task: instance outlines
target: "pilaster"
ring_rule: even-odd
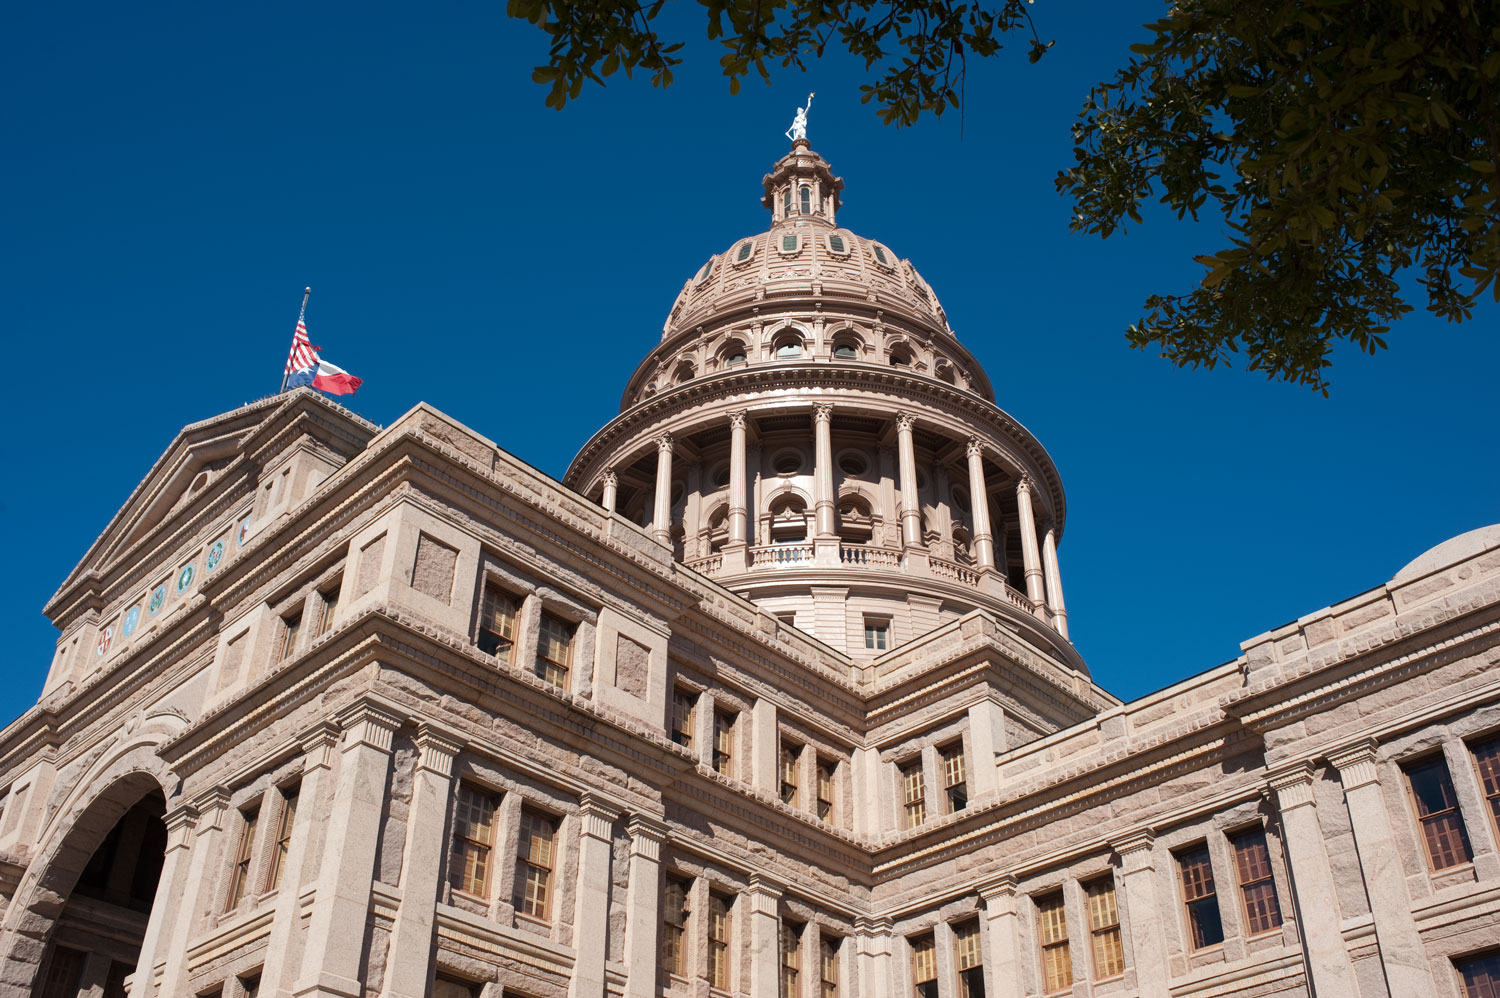
[[[778,998],[780,966],[779,937],[780,926],[778,908],[783,892],[783,886],[762,874],[752,874],[746,897],[749,903],[750,933],[750,998]]]
[[[1131,833],[1111,844],[1121,860],[1121,882],[1126,900],[1132,949],[1132,959],[1140,998],[1168,998],[1169,993],[1163,912],[1157,896],[1154,856],[1154,836],[1151,831],[1142,829]]]
[[[307,732],[300,739],[304,755],[302,777],[298,788],[299,818],[294,822],[282,882],[275,901],[272,925],[265,953],[262,992],[273,998],[290,998],[296,985],[299,962],[294,956],[300,930],[302,898],[316,879],[316,835],[321,830],[319,817],[340,736],[338,725],[324,721]]]
[[[661,848],[666,836],[666,828],[654,820],[641,815],[631,815],[627,825],[630,842],[625,950],[626,981],[625,998],[652,998],[656,994],[659,942],[661,880],[660,867]]]
[[[1023,992],[1020,970],[1020,933],[1018,907],[1017,881],[1013,876],[1003,875],[979,886],[979,893],[983,909],[984,925],[991,956],[985,963],[984,974],[987,995],[992,995],[996,998],[1022,998]]]
[[[621,812],[596,793],[587,790],[581,796],[579,810],[579,856],[575,894],[574,935],[575,963],[568,990],[569,998],[604,998],[610,891],[610,867],[613,826]]]

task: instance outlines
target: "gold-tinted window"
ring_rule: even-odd
[[[708,979],[711,986],[726,990],[730,985],[730,943],[732,900],[714,892],[709,899],[708,938]]]
[[[804,925],[783,920],[780,935],[781,962],[782,968],[781,983],[782,987],[781,994],[785,998],[800,998],[801,943]]]
[[[1465,998],[1500,998],[1500,950],[1492,950],[1455,961],[1456,967],[1463,985]]]
[[[1254,934],[1271,931],[1283,923],[1273,878],[1265,832],[1258,827],[1233,835],[1230,839],[1236,862],[1236,866],[1249,933]]]
[[[714,720],[714,739],[712,757],[712,764],[715,771],[726,776],[734,776],[734,735],[736,715],[726,711],[715,711]]]
[[[340,585],[337,583],[320,593],[321,612],[318,630],[319,636],[331,630],[335,623],[340,592]]]
[[[460,783],[456,797],[449,876],[449,882],[454,889],[488,899],[495,829],[495,816],[499,802],[498,796],[468,783]]]
[[[694,744],[694,731],[697,699],[697,695],[678,688],[674,693],[673,710],[672,740],[677,744],[691,751]]]
[[[518,604],[515,596],[492,583],[486,583],[483,591],[478,632],[478,648],[487,654],[492,654],[503,661],[512,662],[514,658],[516,617]]]
[[[820,960],[821,998],[839,998],[840,990],[839,957],[840,941],[837,937],[823,935],[820,942]]]
[[[1484,742],[1472,745],[1471,749],[1480,778],[1484,795],[1497,830],[1500,831],[1500,736]]]
[[[298,804],[299,788],[294,786],[282,792],[282,806],[278,821],[276,841],[268,883],[270,889],[276,889],[280,885],[288,857]]]
[[[668,875],[666,882],[663,904],[663,925],[662,958],[663,966],[669,973],[681,976],[686,974],[684,941],[689,913],[690,881]]]
[[[976,920],[954,926],[955,958],[958,980],[958,998],[985,998],[980,923]]]
[[[911,970],[916,998],[938,998],[937,980],[937,965],[935,941],[931,934],[910,939],[911,957]]]
[[[817,813],[819,818],[826,821],[833,821],[836,768],[835,761],[820,758],[817,762],[818,799],[817,804]]]
[[[568,685],[574,627],[575,626],[552,614],[544,612],[541,616],[536,675],[552,684],[566,689]]]
[[[1037,918],[1037,929],[1041,952],[1044,991],[1049,994],[1072,987],[1073,979],[1064,894],[1058,892],[1036,900]]]
[[[284,660],[292,656],[295,652],[302,621],[302,614],[300,612],[283,617],[282,640],[280,649],[279,660]]]
[[[259,809],[253,808],[242,813],[241,832],[233,868],[227,908],[233,910],[249,892],[255,837],[258,823]]]
[[[1086,897],[1095,980],[1108,978],[1122,974],[1125,966],[1118,907],[1112,876],[1105,876],[1084,885]]]
[[[802,746],[783,741],[780,752],[780,766],[781,774],[780,797],[782,802],[794,807],[800,806],[800,786],[799,771]]]
[[[939,749],[946,805],[949,814],[966,808],[968,797],[967,792],[965,758],[962,741],[958,741]]]
[[[924,779],[920,760],[916,760],[901,768],[905,824],[908,829],[924,823],[926,814]]]
[[[549,919],[551,879],[555,858],[556,818],[530,808],[523,808],[521,816],[515,884],[515,906],[517,911],[539,919]]]

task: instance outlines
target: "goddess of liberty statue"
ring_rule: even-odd
[[[785,134],[794,141],[800,139],[806,140],[807,134],[807,117],[815,93],[809,93],[806,107],[799,107],[797,111],[792,124]]]

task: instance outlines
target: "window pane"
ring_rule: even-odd
[[[845,246],[842,237],[838,235],[831,235],[828,240],[830,248],[833,252],[841,254],[845,252]]]
[[[1500,738],[1496,738],[1472,747],[1484,794],[1488,802],[1492,817],[1500,829]]]
[[[555,685],[566,688],[571,659],[571,644],[574,630],[573,625],[551,614],[544,613],[541,618],[536,674],[541,678]]]
[[[1465,998],[1500,998],[1500,949],[1455,961],[1465,990]]]
[[[1441,756],[1426,761],[1404,767],[1422,831],[1430,864],[1433,870],[1442,870],[1471,861],[1472,856],[1447,765]]]
[[[1105,877],[1085,885],[1095,979],[1102,979],[1122,974],[1124,968],[1124,957],[1116,896],[1112,877]]]
[[[1246,914],[1248,930],[1251,934],[1269,931],[1281,926],[1282,918],[1273,880],[1266,837],[1263,829],[1257,828],[1231,837]]]
[[[1219,944],[1223,941],[1223,932],[1208,848],[1205,844],[1177,855],[1192,947],[1196,949]]]

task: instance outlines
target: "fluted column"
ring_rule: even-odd
[[[653,998],[657,993],[656,985],[659,959],[660,896],[661,892],[660,861],[661,846],[665,838],[665,829],[645,816],[635,815],[630,818],[626,829],[630,837],[628,879],[628,891],[624,963],[627,975],[625,998]]]
[[[914,417],[906,412],[897,416],[898,457],[901,503],[901,520],[903,545],[909,548],[919,546],[921,542],[921,523],[917,488],[913,437]]]
[[[986,481],[983,469],[983,447],[977,437],[970,437],[966,448],[969,475],[971,510],[973,522],[973,539],[976,561],[981,569],[995,569],[993,537],[991,531]]]
[[[654,538],[663,545],[671,546],[671,487],[673,438],[669,433],[663,433],[657,440],[658,458],[655,487],[655,495],[652,531]]]
[[[1043,571],[1041,567],[1038,545],[1036,524],[1032,504],[1033,480],[1023,473],[1017,484],[1016,489],[1027,597],[1035,604],[1042,605],[1044,601]]]
[[[728,545],[738,545],[746,543],[747,538],[746,475],[746,437],[748,418],[745,410],[729,413],[731,432],[731,449],[729,477]]]
[[[1063,639],[1068,637],[1067,615],[1064,602],[1060,578],[1060,569],[1056,547],[1056,532],[1055,525],[1049,524],[1044,534],[1042,548],[1045,579],[1045,590],[1048,604],[1054,615],[1054,626]]]
[[[1131,940],[1131,961],[1135,971],[1139,998],[1169,998],[1168,977],[1161,909],[1158,901],[1153,857],[1154,837],[1148,830],[1129,835],[1112,846],[1121,858],[1121,885],[1126,901]]]
[[[356,998],[363,993],[361,957],[369,912],[377,845],[395,730],[400,720],[370,703],[357,703],[339,717],[345,731],[333,801],[327,818],[317,890],[307,931],[301,971],[295,995],[323,998]]]
[[[402,897],[392,928],[382,995],[386,998],[422,998],[427,992],[431,969],[435,908],[439,893],[442,862],[448,844],[445,835],[454,760],[461,747],[461,740],[425,722],[419,726],[416,741],[419,754],[415,771],[401,872]]]
[[[331,722],[322,722],[300,738],[305,760],[298,790],[300,820],[294,821],[264,958],[265,973],[262,978],[262,993],[274,998],[288,998],[294,993],[300,968],[293,956],[293,946],[301,930],[301,899],[306,890],[312,886],[318,875],[314,836],[321,811],[325,785],[331,772],[334,755],[339,739],[339,728]]]
[[[1305,956],[1307,972],[1317,996],[1355,995],[1358,991],[1351,962],[1340,929],[1341,914],[1330,865],[1317,815],[1313,789],[1314,772],[1311,762],[1301,762],[1289,768],[1271,775],[1268,782],[1275,794],[1283,833],[1283,843],[1291,870],[1293,894]]]
[[[1379,953],[1391,994],[1407,998],[1434,998],[1436,992],[1427,956],[1415,923],[1401,859],[1394,838],[1378,776],[1375,741],[1368,740],[1328,756],[1339,771],[1366,890],[1370,904]]]
[[[747,895],[750,917],[750,998],[779,998],[780,953],[780,927],[778,905],[783,892],[780,885],[759,874],[752,874]]]
[[[615,513],[617,501],[618,477],[611,467],[605,470],[602,480],[603,484],[603,491],[601,504],[606,511]]]
[[[183,892],[183,881],[198,814],[197,810],[187,804],[180,804],[166,813],[164,820],[168,836],[163,865],[137,963],[134,980],[128,998],[148,998],[153,992],[155,967],[159,950],[164,950],[174,914],[178,913],[178,901]]]
[[[816,531],[818,537],[827,538],[835,536],[835,514],[836,506],[834,490],[831,434],[832,404],[821,403],[814,406],[815,452],[815,493]]]
[[[1017,882],[1014,877],[1006,875],[979,887],[979,893],[983,906],[985,931],[988,938],[990,957],[984,964],[986,994],[999,998],[1022,998],[1023,993],[1020,960],[1019,917],[1017,907]]]

